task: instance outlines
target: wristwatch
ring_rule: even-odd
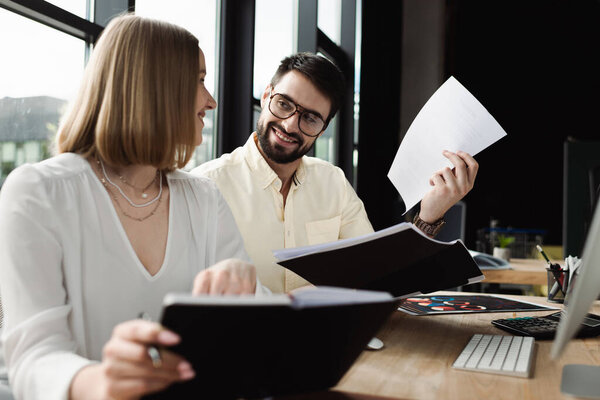
[[[441,218],[432,224],[426,222],[420,219],[418,212],[413,219],[413,224],[422,231],[428,235],[434,237],[441,230],[445,223],[445,219]]]

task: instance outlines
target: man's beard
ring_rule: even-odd
[[[266,126],[259,120],[257,124],[257,133],[259,145],[266,156],[271,160],[280,164],[285,164],[290,163],[300,158],[310,151],[314,145],[315,141],[308,147],[303,146],[304,141],[300,133],[289,133],[280,125],[270,121]],[[268,137],[272,127],[274,127],[294,139],[298,141],[299,145],[295,150],[288,154],[283,147],[277,144],[272,145],[269,141]]]

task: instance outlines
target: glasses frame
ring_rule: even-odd
[[[318,116],[323,122],[323,127],[318,133],[313,135],[307,133],[303,131],[300,125],[301,120],[303,115],[306,113],[318,114],[315,111],[309,110],[299,105],[292,100],[284,94],[280,93],[272,93],[272,88],[270,91],[268,107],[269,112],[275,117],[281,119],[287,119],[291,118],[294,114],[299,113],[298,124],[298,129],[305,135],[309,137],[317,137],[323,133],[326,129],[328,125],[329,121],[324,121],[322,117]],[[271,106],[272,100],[276,95],[280,95],[295,106],[295,110],[288,116],[284,118],[277,115],[271,110]]]

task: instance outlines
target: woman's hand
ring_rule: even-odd
[[[178,355],[164,349],[160,350],[161,364],[154,366],[148,352],[148,347],[152,345],[168,347],[177,344],[180,340],[178,335],[161,327],[159,324],[139,319],[125,322],[116,326],[110,340],[104,345],[102,362],[82,369],[74,376],[70,389],[70,399],[137,399],[143,395],[162,390],[175,382],[188,380],[193,378],[195,374],[190,363]]]
[[[256,290],[256,271],[253,265],[238,259],[226,259],[208,268],[197,275],[194,282],[192,294],[227,295],[254,294]]]
[[[454,170],[447,167],[435,173],[431,178],[429,184],[434,187],[424,196],[421,202],[419,216],[424,222],[433,223],[442,218],[448,209],[461,199],[473,188],[478,169],[478,164],[473,157],[467,153],[460,151],[454,153],[444,150],[443,155],[451,161],[454,166]]]

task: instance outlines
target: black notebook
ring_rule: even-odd
[[[304,288],[288,294],[259,297],[193,297],[189,295],[170,295],[165,298],[161,321],[164,326],[181,335],[183,341],[171,350],[184,356],[193,366],[196,376],[192,381],[172,385],[165,391],[145,398],[152,399],[178,399],[193,398],[220,399],[255,398],[323,390],[335,386],[397,306],[397,300],[387,293],[351,290],[338,288]]]
[[[429,238],[411,223],[402,223],[386,229],[356,238],[342,240],[325,244],[273,251],[279,264],[291,270],[313,284],[373,290],[389,292],[395,297],[403,297],[433,292],[477,282],[483,280],[484,276],[464,245],[461,241],[443,242]]]

